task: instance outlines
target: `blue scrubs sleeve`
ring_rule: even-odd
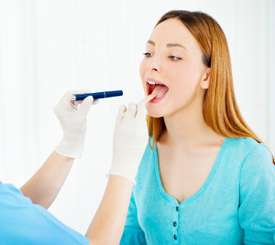
[[[89,241],[84,236],[65,225],[57,219],[45,209],[38,205],[33,204],[30,199],[26,197],[15,186],[8,184],[0,184],[0,245],[20,245],[25,244],[32,245],[36,244],[43,245],[67,244],[65,245],[88,245]]]

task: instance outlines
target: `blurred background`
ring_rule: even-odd
[[[92,108],[89,117],[85,151],[83,157],[75,163],[73,169],[56,201],[50,209],[62,221],[80,232],[85,232],[100,202],[106,182],[106,175],[111,161],[113,132],[117,109],[120,104],[139,100],[143,95],[138,70],[145,44],[157,20],[166,12],[173,9],[200,10],[212,15],[221,25],[228,39],[232,61],[236,96],[243,115],[251,127],[271,148],[275,153],[275,47],[275,0],[233,0],[229,1],[211,0],[130,1],[122,0],[111,1],[69,0],[0,0],[0,174],[0,181],[12,183],[19,187],[33,174],[52,151],[61,138],[62,132],[58,122],[53,113],[53,108],[60,98],[67,90],[88,89],[93,91],[123,89],[124,97],[103,100]]]

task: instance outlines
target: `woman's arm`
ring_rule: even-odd
[[[268,244],[272,245],[275,244],[275,169],[272,159],[272,155],[265,145],[261,144],[257,144],[251,152],[247,156],[243,162],[240,173],[240,204],[238,212],[238,216],[240,225],[243,230],[243,244],[247,245],[258,244]]]
[[[43,206],[47,208],[52,204],[65,181],[72,167],[74,159],[80,157],[83,149],[84,142],[86,131],[86,120],[89,109],[93,101],[92,97],[88,97],[81,103],[76,105],[72,103],[73,94],[68,91],[62,98],[56,106],[54,110],[63,130],[63,138],[52,154],[48,158],[42,166],[26,184],[21,189],[24,195],[29,197],[32,201],[32,202]]]

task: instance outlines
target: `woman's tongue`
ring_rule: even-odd
[[[154,93],[155,97],[151,100],[158,100],[162,98],[166,93],[168,91],[168,87],[164,85],[156,85],[152,92],[153,95]]]

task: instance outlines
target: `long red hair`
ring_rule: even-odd
[[[205,91],[203,106],[203,117],[208,126],[221,136],[228,137],[232,137],[236,138],[243,137],[249,137],[255,139],[258,143],[262,143],[261,139],[252,131],[243,118],[236,102],[233,85],[233,81],[229,49],[225,35],[219,24],[210,16],[201,12],[194,12],[182,10],[173,10],[175,11],[170,11],[163,15],[157,23],[156,26],[168,19],[174,18],[180,20],[190,32],[199,44],[203,54],[202,61],[206,66],[210,68],[210,75],[209,88]],[[153,142],[157,142],[162,134],[166,129],[163,117],[159,118],[153,118],[147,115],[147,123],[149,134],[153,139]],[[273,157],[273,164],[275,161]]]

